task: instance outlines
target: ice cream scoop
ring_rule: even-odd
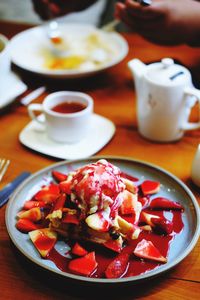
[[[71,181],[71,201],[77,204],[83,214],[86,215],[92,214],[98,211],[106,210],[109,207],[111,211],[113,210],[117,210],[121,204],[121,199],[120,194],[125,190],[125,185],[122,180],[120,176],[121,173],[118,167],[115,166],[103,159],[93,163],[85,166],[77,170],[73,175]]]

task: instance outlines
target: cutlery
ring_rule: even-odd
[[[68,55],[69,55],[69,51],[67,48],[66,40],[65,42],[63,39],[62,34],[59,27],[59,23],[55,20],[51,20],[53,21],[47,22],[46,26],[46,30],[48,38],[50,43],[50,47],[53,55],[59,57],[64,57]]]
[[[46,91],[46,87],[42,86],[38,88],[29,93],[28,95],[20,99],[22,100],[20,100],[21,104],[22,104],[26,106],[27,105],[41,95]]]
[[[111,22],[109,22],[101,27],[100,29],[105,31],[108,32],[114,31],[116,26],[120,23],[120,20],[116,19],[112,20]],[[147,6],[151,5],[152,1],[150,0],[133,0],[143,6]]]
[[[32,173],[28,172],[23,172],[18,176],[11,182],[4,187],[0,192],[0,207],[1,207],[5,204],[6,204],[9,199],[9,198],[16,188]]]
[[[107,32],[114,31],[115,27],[120,23],[120,20],[116,19],[114,20],[113,20],[110,22],[109,22],[101,27],[100,29]]]
[[[0,181],[1,181],[4,175],[5,174],[10,163],[10,160],[2,158],[0,158]]]
[[[144,6],[148,6],[152,4],[152,1],[150,0],[134,0],[134,1],[139,3]]]

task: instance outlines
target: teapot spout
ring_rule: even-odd
[[[146,65],[138,59],[133,59],[128,62],[128,68],[129,68],[134,79],[136,91],[139,96],[140,91],[142,90],[141,87],[143,83],[143,76],[146,70]]]
[[[128,66],[135,80],[140,79],[143,75],[144,74],[146,69],[146,65],[138,59],[133,59],[128,62]]]

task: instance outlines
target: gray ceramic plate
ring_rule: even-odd
[[[14,244],[25,256],[38,265],[53,272],[68,278],[89,283],[113,283],[117,284],[124,283],[136,283],[145,279],[148,279],[158,275],[170,269],[182,261],[192,250],[198,239],[200,231],[200,220],[198,203],[192,193],[183,182],[168,172],[156,166],[144,162],[127,159],[111,157],[106,157],[107,160],[119,167],[122,171],[135,177],[142,181],[145,179],[156,180],[161,183],[161,188],[159,195],[181,203],[185,209],[183,215],[184,228],[181,233],[176,236],[171,245],[167,263],[153,270],[141,275],[132,277],[117,279],[103,279],[89,278],[62,272],[50,261],[42,259],[34,247],[27,234],[23,234],[15,228],[16,219],[15,217],[25,201],[29,199],[43,185],[52,179],[51,176],[51,170],[57,170],[63,172],[68,172],[91,162],[97,161],[100,157],[95,157],[87,159],[68,162],[64,161],[50,166],[36,173],[27,179],[15,192],[7,205],[6,216],[6,223],[8,232]],[[59,251],[64,246],[63,243],[57,243],[56,247]]]

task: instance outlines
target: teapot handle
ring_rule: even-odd
[[[186,108],[185,114],[187,117],[188,120],[191,110],[191,109],[195,104],[198,100],[199,106],[199,121],[195,123],[189,122],[186,121],[182,124],[181,129],[186,130],[194,130],[200,128],[200,90],[193,88],[187,87],[186,89],[185,87],[184,93],[186,98],[186,102],[185,104]]]

